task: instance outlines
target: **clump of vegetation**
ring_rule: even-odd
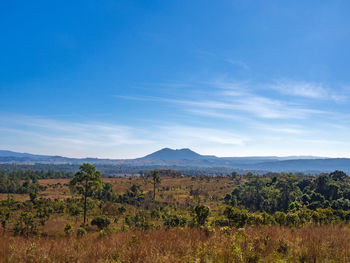
[[[207,206],[201,205],[199,205],[194,208],[195,215],[194,218],[194,223],[199,226],[203,226],[207,221],[209,214],[209,208]]]
[[[108,227],[111,223],[111,220],[107,217],[103,215],[102,216],[98,216],[92,219],[94,220],[91,221],[91,225],[96,226],[101,230]]]
[[[18,220],[14,226],[13,231],[15,235],[21,235],[27,237],[35,235],[38,233],[38,230],[36,222],[35,223],[34,218],[31,213],[22,212],[19,217]]]
[[[79,227],[76,232],[77,233],[77,237],[80,238],[86,235],[87,233],[86,229],[83,227]]]

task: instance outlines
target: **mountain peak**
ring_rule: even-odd
[[[160,150],[146,156],[142,158],[145,159],[149,159],[168,160],[198,160],[203,158],[203,156],[187,148],[179,149],[164,148]]]

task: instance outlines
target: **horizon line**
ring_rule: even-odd
[[[0,149],[0,151],[4,151],[16,153],[21,154],[25,154],[42,156],[59,157],[74,159],[96,159],[119,160],[129,160],[143,158],[146,156],[165,149],[168,149],[176,151],[177,150],[189,150],[199,155],[204,156],[208,156],[220,158],[290,158],[294,157],[295,158],[299,158],[308,159],[308,157],[310,157],[309,159],[350,159],[350,157],[348,156],[326,156],[304,155],[259,155],[225,156],[220,156],[208,154],[201,154],[189,148],[181,148],[175,149],[168,147],[164,147],[160,149],[140,157],[121,158],[105,157],[93,157],[89,156],[81,157],[73,157],[66,155],[49,154],[35,153],[30,152],[20,151],[5,149]]]

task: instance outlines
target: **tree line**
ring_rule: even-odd
[[[218,200],[223,205],[213,217],[210,207],[198,200],[198,204],[192,204],[187,207],[189,213],[183,213],[176,208],[170,206],[165,202],[158,201],[157,190],[162,183],[162,177],[170,175],[176,177],[183,176],[177,172],[155,170],[142,174],[145,183],[152,183],[152,189],[149,193],[145,193],[138,184],[134,184],[123,193],[116,193],[110,183],[102,182],[101,173],[92,165],[87,163],[80,166],[79,171],[70,179],[69,186],[74,195],[63,200],[38,197],[38,194],[42,189],[35,174],[28,175],[24,181],[15,177],[0,173],[0,192],[17,193],[28,193],[31,199],[20,203],[9,195],[7,200],[0,201],[0,221],[4,230],[12,220],[12,233],[26,236],[37,234],[39,226],[43,226],[52,215],[68,215],[77,219],[83,215],[83,222],[76,232],[78,236],[84,235],[89,228],[88,223],[88,217],[92,215],[91,226],[97,226],[102,234],[111,231],[110,225],[115,225],[123,218],[122,231],[129,228],[146,230],[156,227],[155,222],[162,222],[165,228],[180,227],[200,227],[210,232],[213,227],[222,227],[224,232],[225,227],[243,227],[247,225],[279,225],[296,227],[307,224],[327,224],[335,222],[350,222],[350,179],[343,171],[337,171],[327,174],[321,174],[315,177],[307,176],[296,176],[288,173],[257,175],[249,173],[243,176],[233,172],[230,176],[235,186],[230,193]],[[71,235],[74,231],[73,223],[67,223],[64,230],[67,235]]]
[[[231,194],[227,194],[224,199],[226,204],[246,209],[252,212],[260,211],[261,212],[274,213],[278,211],[286,212],[291,209],[307,208],[311,210],[315,210],[319,208],[330,208],[335,209],[350,210],[350,179],[343,171],[335,171],[331,173],[324,173],[317,176],[303,176],[299,177],[292,174],[284,173],[268,175],[263,177],[258,175],[249,174],[244,178],[234,173],[232,176],[233,180],[244,181],[232,190]]]

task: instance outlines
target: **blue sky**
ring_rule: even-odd
[[[218,156],[268,156],[309,155],[339,157],[350,157],[350,73],[350,28],[350,1],[251,1],[247,0],[197,1],[138,1],[87,0],[83,1],[8,1],[2,4],[0,11],[0,149],[43,154],[83,157],[133,158],[139,157],[164,147],[179,148],[190,148],[202,154],[214,154]]]

